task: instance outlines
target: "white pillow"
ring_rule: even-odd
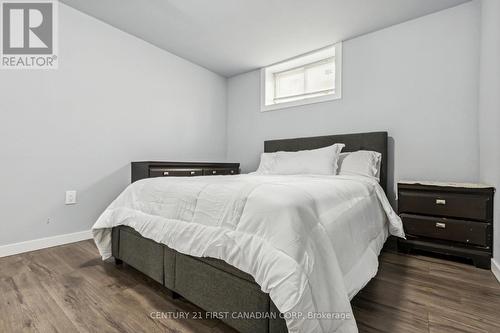
[[[375,151],[371,151],[359,150],[361,151],[341,153],[339,157],[339,175],[359,175],[371,177],[375,178],[380,181],[381,154]]]
[[[256,173],[263,174],[271,174],[275,167],[277,153],[262,153],[261,156],[260,163]]]
[[[257,173],[260,174],[276,174],[283,175],[304,174],[335,175],[337,170],[337,163],[340,152],[345,145],[343,144],[334,144],[334,145],[318,149],[310,150],[306,150],[295,152],[286,152],[282,151],[274,153],[262,153],[261,160]]]

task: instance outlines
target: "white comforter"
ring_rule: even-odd
[[[362,177],[334,176],[276,176],[240,175],[184,178],[157,178],[141,180],[129,186],[103,213],[93,227],[94,238],[104,260],[111,256],[111,228],[118,225],[128,225],[144,236],[183,253],[195,256],[219,258],[253,276],[263,291],[268,293],[279,310],[285,314],[289,332],[357,332],[356,324],[351,312],[350,300],[376,273],[378,265],[378,254],[389,233],[404,237],[401,221],[392,209],[378,182]]]

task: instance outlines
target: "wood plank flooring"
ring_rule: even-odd
[[[13,256],[0,259],[0,332],[158,332],[181,333],[231,333],[235,331],[217,320],[178,319],[168,318],[151,318],[150,314],[154,312],[193,312],[200,311],[197,307],[181,299],[172,299],[167,291],[158,284],[128,266],[116,266],[110,262],[102,262],[92,241],[85,241]],[[500,285],[490,271],[478,269],[472,266],[428,257],[385,252],[381,257],[380,273],[355,297],[352,303],[360,332],[500,332]]]

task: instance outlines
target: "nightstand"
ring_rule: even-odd
[[[491,264],[493,235],[493,198],[495,189],[490,186],[480,184],[429,182],[402,181],[398,182],[398,211],[402,220],[407,238],[406,240],[398,240],[398,251],[408,252],[414,249],[467,258],[471,260],[476,267],[489,269]]]

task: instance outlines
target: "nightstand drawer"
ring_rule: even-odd
[[[234,169],[230,169],[215,168],[211,169],[204,169],[204,175],[231,175],[238,174],[238,170]]]
[[[202,176],[203,174],[203,169],[191,169],[171,168],[150,168],[149,171],[149,176],[152,177],[177,177],[198,176]]]
[[[491,205],[490,197],[481,195],[456,193],[435,191],[423,191],[399,190],[398,208],[400,213],[412,213],[437,216],[452,217],[484,221],[492,219],[492,217],[488,215],[491,210],[487,208]]]
[[[443,240],[448,240],[468,244],[483,246],[489,246],[489,239],[491,224],[487,223],[460,220],[407,214],[401,214],[401,216],[406,234],[415,236],[419,236]]]

